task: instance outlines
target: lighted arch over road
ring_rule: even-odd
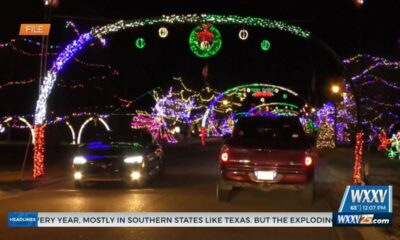
[[[305,101],[299,94],[292,90],[281,86],[271,84],[263,83],[253,83],[249,84],[245,84],[234,87],[227,90],[218,95],[214,100],[210,102],[206,111],[203,116],[201,126],[203,129],[206,128],[208,119],[213,113],[216,104],[219,102],[226,96],[237,93],[239,91],[243,91],[248,92],[249,88],[251,92],[252,90],[250,89],[272,89],[275,91],[283,91],[285,95],[286,94],[289,94],[295,97],[301,99],[305,104],[306,102]]]
[[[97,118],[91,117],[87,119],[81,126],[79,130],[78,135],[77,142],[75,143],[80,144],[81,142],[81,137],[84,129],[88,123],[95,120],[96,119],[98,119],[106,129],[107,131],[111,131],[110,127],[108,125],[105,121],[105,120],[99,117],[100,118]]]
[[[263,110],[261,109],[267,107],[270,108],[274,108],[270,111],[267,111],[274,115],[283,116],[297,116],[300,114],[299,107],[293,104],[281,102],[272,102],[270,103],[264,103],[256,106],[247,111],[245,115],[247,116],[251,116],[254,112],[258,110]]]
[[[186,15],[166,15],[154,18],[147,18],[131,20],[122,20],[115,23],[93,28],[90,32],[80,34],[78,38],[66,46],[53,63],[51,69],[47,71],[46,75],[43,80],[40,88],[39,95],[36,105],[34,121],[35,125],[35,140],[37,143],[34,148],[34,167],[33,174],[34,178],[43,175],[44,171],[44,156],[45,126],[48,99],[53,89],[59,73],[68,62],[80,51],[87,45],[96,39],[103,40],[104,36],[114,32],[159,24],[189,24],[208,23],[220,25],[235,25],[257,27],[282,31],[301,38],[310,38],[311,33],[297,26],[288,24],[282,21],[273,20],[265,18],[249,17],[245,17],[233,15],[195,14],[190,14]]]
[[[35,133],[34,129],[27,119],[23,117],[18,117],[17,119],[26,125],[29,130],[30,130],[32,139],[32,143],[34,146],[35,142]],[[14,117],[9,117],[2,122],[5,123],[6,123],[14,119],[12,118]]]

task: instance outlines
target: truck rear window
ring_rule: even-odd
[[[307,145],[307,141],[306,136],[299,120],[295,118],[243,118],[238,121],[233,130],[232,140],[243,142],[244,141],[257,145],[257,146],[261,144],[266,147],[292,147],[297,146],[302,147]]]

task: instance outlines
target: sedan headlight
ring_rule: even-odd
[[[142,163],[143,161],[143,156],[131,156],[126,158],[125,157],[124,162],[127,163],[133,164],[136,163]]]
[[[84,157],[80,156],[78,156],[73,159],[73,164],[78,165],[82,165],[86,163],[87,161]]]

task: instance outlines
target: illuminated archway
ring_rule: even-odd
[[[253,83],[251,84],[245,84],[234,87],[227,90],[218,95],[214,100],[210,102],[206,111],[203,116],[201,125],[202,129],[202,137],[204,140],[204,132],[207,125],[209,116],[211,116],[215,110],[216,104],[220,102],[224,97],[243,92],[243,94],[253,95],[258,94],[261,96],[270,96],[268,97],[274,96],[274,94],[278,95],[282,95],[282,99],[287,99],[289,94],[297,99],[300,99],[304,107],[308,106],[306,102],[299,94],[292,90],[281,86],[263,83]],[[224,106],[224,101],[223,103]]]
[[[105,120],[101,118],[97,118],[91,117],[87,119],[81,126],[78,133],[78,137],[76,143],[79,144],[81,143],[81,137],[84,129],[88,123],[95,120],[96,119],[98,119],[106,129],[108,131],[110,131],[111,130],[108,125],[105,121]]]
[[[76,138],[75,131],[72,125],[67,121],[65,121],[65,123],[69,129],[71,133],[72,139],[72,140],[71,144],[75,145],[76,143]]]
[[[18,117],[17,119],[26,125],[29,130],[30,130],[32,139],[32,143],[34,146],[35,142],[35,133],[34,129],[27,119],[23,117]],[[13,117],[9,117],[7,118],[2,122],[5,123],[6,123],[14,119]]]
[[[40,89],[40,93],[36,104],[34,124],[35,122],[35,139],[36,143],[34,149],[34,165],[33,174],[34,178],[43,175],[44,171],[44,157],[45,125],[48,99],[57,79],[58,74],[63,68],[78,52],[95,39],[100,39],[107,34],[127,29],[131,29],[158,24],[186,24],[207,23],[225,25],[231,24],[264,28],[273,29],[287,32],[302,38],[310,38],[311,33],[297,26],[291,25],[281,21],[272,20],[265,18],[245,17],[233,15],[193,14],[187,15],[171,15],[154,18],[149,18],[125,21],[123,20],[116,22],[116,23],[94,28],[89,32],[79,35],[78,39],[67,45],[65,49],[61,52],[53,63],[51,69],[47,71],[46,75],[43,80]]]
[[[261,116],[262,115],[266,114],[270,114],[273,116],[297,116],[305,109],[299,109],[299,107],[293,104],[281,102],[272,102],[270,103],[266,103],[258,105],[252,108],[248,111],[246,113],[247,116],[257,114],[255,115],[260,114],[256,112],[261,110]]]

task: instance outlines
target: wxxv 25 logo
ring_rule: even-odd
[[[392,203],[393,197],[392,186],[347,186],[338,212],[333,213],[333,221],[335,226],[392,226]]]

